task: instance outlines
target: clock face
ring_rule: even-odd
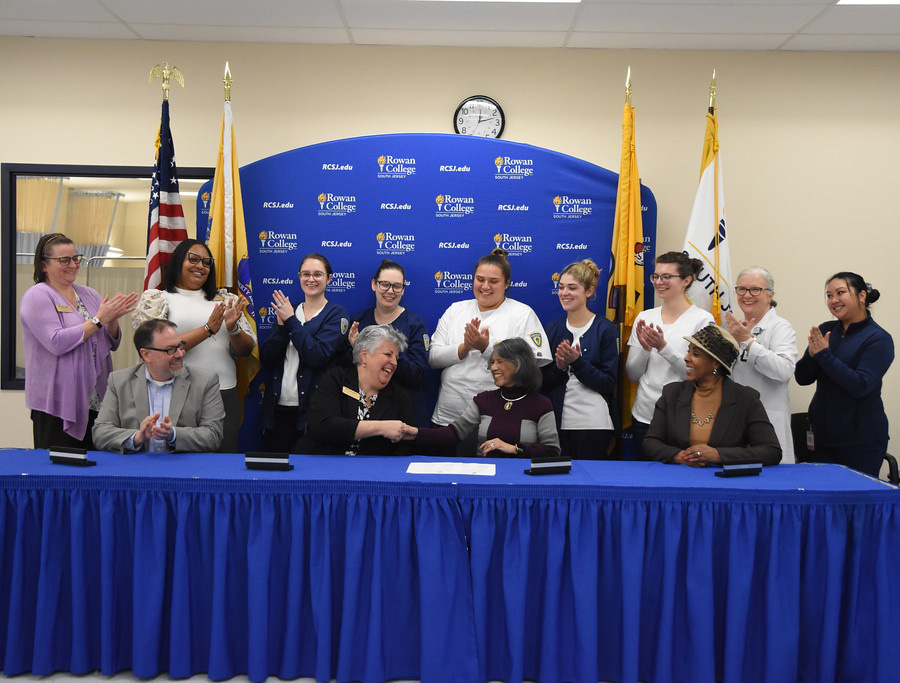
[[[454,117],[454,127],[456,132],[462,134],[493,138],[500,138],[505,125],[505,117],[502,109],[496,101],[487,96],[473,96],[467,98],[457,107]]]

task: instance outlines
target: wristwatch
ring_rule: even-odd
[[[752,342],[756,341],[756,338],[752,336],[746,340],[743,341],[739,344],[741,353],[746,352]]]
[[[98,327],[98,329],[103,327],[103,323],[100,320],[98,316],[94,316],[89,320]]]

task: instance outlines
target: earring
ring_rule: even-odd
[[[366,368],[366,363],[363,363],[362,366],[364,368]]]
[[[712,372],[713,375],[718,375],[718,368],[714,368],[714,370]]]

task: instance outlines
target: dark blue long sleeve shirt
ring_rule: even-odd
[[[894,358],[894,344],[891,336],[869,316],[865,320],[851,324],[845,332],[840,321],[828,321],[818,326],[823,335],[830,333],[828,348],[812,356],[807,349],[795,368],[795,380],[801,385],[817,384],[809,409],[809,416],[816,442],[832,448],[844,448],[862,444],[888,443],[888,422],[881,396],[883,378]]]

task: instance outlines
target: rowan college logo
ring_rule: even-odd
[[[558,195],[553,199],[553,203],[555,207],[555,211],[558,212],[559,208],[562,203],[562,198]]]
[[[318,201],[320,204],[320,209],[324,209],[324,205],[327,198],[327,196],[325,193],[321,193],[318,197]]]
[[[268,232],[266,231],[261,231],[258,236],[262,244],[263,242],[263,245],[268,236]]]
[[[558,285],[558,283],[560,279],[560,273],[558,272],[554,272],[551,277],[551,279],[554,284],[554,285]]]
[[[443,278],[443,271],[437,271],[434,276],[436,281],[439,285]]]
[[[380,170],[380,172],[384,172],[384,167],[386,163],[387,159],[384,155],[382,155],[378,157],[377,162],[379,166]]]
[[[201,196],[202,202],[203,200],[204,209],[208,208],[208,206],[211,196],[209,192],[204,192]]]
[[[383,246],[385,238],[385,233],[383,232],[379,232],[376,236],[376,239],[378,242],[380,250]]]
[[[269,314],[268,313],[268,308],[264,306],[258,309],[260,316],[264,317]]]
[[[499,156],[494,160],[494,164],[497,168],[497,173],[500,173],[500,170],[504,163],[504,157],[500,156]]]
[[[498,233],[493,236],[493,240],[495,244],[495,248],[499,249],[502,241],[503,241],[503,235],[499,233]]]
[[[530,337],[535,346],[539,348],[542,346],[542,335],[539,333],[531,333]]]
[[[439,194],[435,199],[438,209],[439,212],[443,210],[444,199],[444,195],[443,194]]]

